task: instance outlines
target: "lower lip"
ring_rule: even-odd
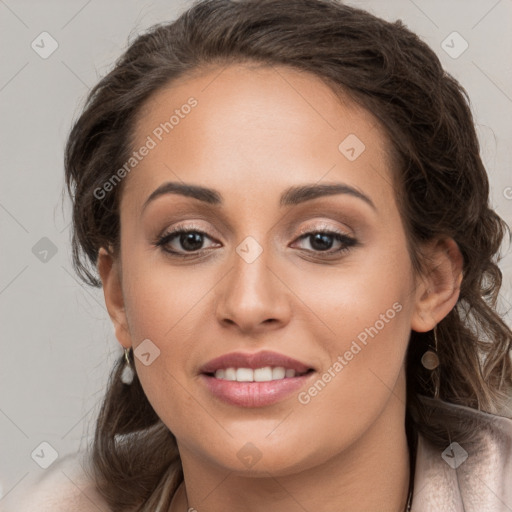
[[[201,378],[211,393],[222,401],[235,406],[251,408],[268,406],[278,402],[286,398],[293,393],[298,391],[313,374],[315,372],[311,372],[302,376],[286,378],[278,380],[262,382],[245,382],[231,381],[223,379],[218,379],[212,376],[202,374]]]

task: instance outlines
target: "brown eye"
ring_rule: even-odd
[[[158,239],[155,245],[162,248],[162,250],[172,254],[183,255],[200,251],[204,249],[203,245],[206,238],[211,239],[208,235],[202,231],[195,229],[176,229],[176,230],[166,233]]]
[[[355,239],[337,231],[322,230],[320,231],[313,231],[303,234],[298,240],[308,240],[312,249],[305,249],[314,252],[324,252],[330,254],[335,254],[350,250],[348,249],[358,243]],[[339,249],[331,250],[333,246],[337,241],[340,246]]]

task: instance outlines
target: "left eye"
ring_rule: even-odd
[[[308,240],[312,248],[313,252],[328,252],[329,254],[341,252],[347,250],[352,246],[356,244],[356,240],[342,233],[334,231],[314,231],[303,234],[298,240]],[[341,246],[339,249],[331,250],[332,246],[336,240]]]

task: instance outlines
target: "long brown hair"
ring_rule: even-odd
[[[490,412],[499,412],[512,383],[511,362],[507,355],[512,345],[512,333],[495,309],[502,276],[497,264],[498,252],[508,227],[489,205],[489,182],[481,159],[467,94],[458,82],[443,70],[435,53],[399,21],[391,23],[333,0],[205,0],[196,2],[174,22],[157,25],[136,38],[112,69],[90,92],[85,108],[71,130],[65,151],[66,184],[73,201],[73,263],[78,274],[91,286],[102,286],[95,270],[99,247],[112,247],[114,254],[119,254],[119,200],[123,187],[115,187],[100,200],[94,194],[129,157],[135,124],[142,105],[152,94],[179,77],[212,65],[222,66],[242,62],[289,66],[318,76],[335,91],[342,91],[377,117],[393,142],[396,196],[408,239],[408,248],[415,271],[424,268],[419,244],[440,235],[455,239],[464,258],[463,277],[458,304],[437,326],[440,367],[434,372],[426,371],[418,361],[427,346],[433,344],[432,333],[411,333],[406,365],[408,410],[416,429],[435,442],[442,442],[443,436],[430,422],[421,395],[432,396],[434,385],[439,385],[440,399]],[[130,387],[120,381],[123,360],[121,356],[113,370],[97,423],[91,457],[97,486],[114,512],[131,509],[141,512],[169,506],[169,501],[183,476],[175,438],[152,409],[136,375]]]

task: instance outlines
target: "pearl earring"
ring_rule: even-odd
[[[134,371],[131,364],[129,357],[129,356],[131,348],[132,347],[125,349],[124,354],[126,362],[121,374],[121,380],[124,384],[129,385],[133,382],[134,375]]]

